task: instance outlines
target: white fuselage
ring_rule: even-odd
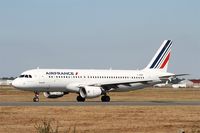
[[[111,91],[128,91],[136,89],[139,89],[153,85],[161,82],[162,81],[158,78],[164,76],[171,75],[171,73],[161,72],[162,71],[148,70],[91,70],[71,69],[34,69],[21,73],[22,76],[14,80],[12,84],[17,88],[23,90],[31,91],[46,92],[79,92],[80,86],[88,86],[92,85],[93,86],[106,85],[110,85],[115,84],[112,89],[108,89]],[[147,80],[148,84],[142,83],[142,81],[146,82]],[[126,83],[126,82],[131,84],[119,84],[122,83]]]

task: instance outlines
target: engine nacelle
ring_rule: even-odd
[[[94,98],[99,96],[102,95],[102,90],[104,90],[100,87],[88,86],[84,86],[86,87],[81,87],[80,90],[80,96],[84,98]]]
[[[58,98],[64,96],[64,95],[69,93],[64,92],[45,92],[43,93],[46,98]]]

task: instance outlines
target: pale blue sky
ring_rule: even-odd
[[[0,67],[0,77],[7,76],[16,76],[25,70],[35,68],[38,66],[41,68],[81,68],[108,69],[111,67],[114,69],[142,69],[147,65],[164,39],[172,39],[174,42],[171,61],[169,67],[169,72],[180,73],[189,73],[192,77],[196,78],[200,77],[200,0],[120,0],[31,0],[6,0],[0,2],[0,58],[1,62]]]

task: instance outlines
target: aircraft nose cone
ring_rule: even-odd
[[[16,79],[12,82],[12,86],[16,88],[20,88],[21,86],[20,82]]]
[[[15,80],[13,81],[12,81],[11,85],[16,88],[17,84],[16,85],[16,80]]]

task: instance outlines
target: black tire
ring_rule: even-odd
[[[39,102],[39,98],[35,97],[33,98],[33,102]]]
[[[105,96],[102,96],[101,99],[102,102],[106,101],[105,100]]]
[[[85,100],[85,98],[80,97],[82,96],[77,96],[77,101],[80,102],[84,102]]]
[[[110,97],[108,96],[102,96],[101,99],[102,102],[110,102]]]
[[[106,102],[110,102],[110,97],[108,96],[106,96]]]

